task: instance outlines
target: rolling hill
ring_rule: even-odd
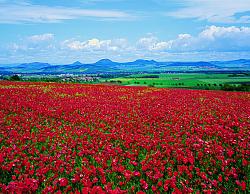
[[[250,70],[250,60],[244,59],[237,60],[231,61],[213,61],[207,62],[203,61],[195,62],[158,62],[154,60],[147,60],[139,59],[135,61],[122,63],[112,61],[108,59],[102,59],[94,63],[87,64],[82,63],[78,61],[70,64],[56,65],[52,65],[48,63],[42,63],[38,62],[30,63],[25,63],[13,66],[9,65],[0,65],[0,72],[25,73],[87,73],[104,73],[127,72],[150,72],[179,71],[189,71],[228,70]]]

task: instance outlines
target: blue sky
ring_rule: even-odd
[[[135,0],[17,0],[0,0],[0,64],[40,61],[58,64],[70,63],[77,60],[84,63],[93,62],[103,58],[109,58],[115,61],[131,61],[141,58],[162,61],[188,61],[211,60],[227,60],[243,58],[250,58],[250,0]]]

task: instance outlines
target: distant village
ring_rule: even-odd
[[[58,76],[60,77],[62,82],[95,82],[99,80],[100,78],[101,77],[97,77],[85,75],[79,75],[67,74],[63,74]]]
[[[82,75],[68,74],[50,75],[45,74],[47,75],[27,74],[29,75],[21,74],[15,74],[11,75],[0,75],[0,80],[20,81],[39,81],[58,82],[74,82],[79,83],[88,82],[86,83],[93,82],[98,82],[100,78],[99,76],[95,75]]]

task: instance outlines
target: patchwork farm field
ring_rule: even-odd
[[[232,92],[157,88],[96,85],[45,83],[11,82],[4,81],[0,83],[0,193],[165,193],[249,193],[250,163],[250,92]]]
[[[223,85],[227,84],[236,86],[242,84],[246,84],[249,88],[250,80],[250,75],[246,73],[244,74],[232,74],[226,73],[222,74],[216,73],[170,73],[166,74],[164,73],[159,74],[135,74],[128,76],[120,77],[109,80],[118,82],[122,85],[145,86],[152,86],[160,88],[184,88],[201,89],[205,89],[220,90]]]

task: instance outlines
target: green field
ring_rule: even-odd
[[[152,74],[148,73],[140,74],[114,74],[100,75],[96,74],[84,75],[23,75],[16,80],[12,78],[16,76],[6,76],[2,78],[3,80],[20,81],[43,82],[63,82],[72,83],[95,84],[115,84],[127,86],[145,86],[163,88],[178,88],[197,89],[216,90],[239,91],[250,91],[250,73],[215,73],[208,72],[210,73],[168,73]]]
[[[174,88],[178,87],[183,88],[200,88],[215,89],[219,89],[226,84],[227,85],[237,86],[242,84],[249,85],[250,81],[250,74],[214,74],[210,73],[208,74],[202,73],[204,74],[198,73],[176,73],[174,74],[137,74],[124,77],[120,77],[108,80],[109,82],[113,82],[118,83],[122,85],[135,86],[151,86],[165,88]]]

